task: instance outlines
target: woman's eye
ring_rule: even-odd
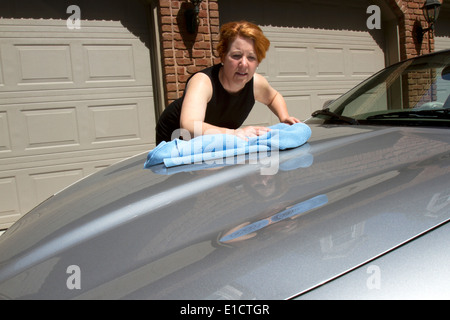
[[[242,54],[232,54],[231,57],[234,60],[240,60],[245,56]],[[247,60],[253,62],[257,60],[258,59],[254,56],[247,56]]]

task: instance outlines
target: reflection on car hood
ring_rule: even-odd
[[[450,136],[445,129],[324,126],[312,126],[312,137],[306,145],[279,153],[276,164],[279,168],[277,175],[261,175],[262,161],[243,160],[245,164],[182,168],[168,174],[158,174],[142,167],[147,154],[139,155],[103,170],[58,193],[23,217],[0,238],[0,298],[101,299],[283,299],[295,296],[344,273],[406,242],[450,218]],[[79,267],[80,288],[68,288],[71,266]]]

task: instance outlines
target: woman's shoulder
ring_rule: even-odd
[[[263,76],[261,74],[255,73],[253,78],[254,82],[254,85],[255,89],[266,89],[270,87],[270,85],[267,79]]]
[[[201,71],[196,73],[191,76],[188,82],[188,86],[192,85],[194,83],[198,84],[201,83],[211,83],[211,80],[209,76],[205,73]]]
[[[202,72],[198,72],[192,76],[188,81],[184,95],[188,95],[194,97],[200,98],[201,96],[205,96],[209,102],[209,100],[212,94],[213,88],[212,84],[211,79],[208,75]]]
[[[267,79],[263,76],[255,73],[254,78],[254,90],[255,98],[256,100],[265,104],[268,105],[276,93],[276,91],[269,83]]]

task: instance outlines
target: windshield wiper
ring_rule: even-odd
[[[323,115],[328,116],[334,119],[337,119],[344,122],[354,125],[359,125],[359,123],[356,119],[340,115],[329,110],[331,109],[328,108],[324,108],[326,109],[318,110],[312,113],[312,116],[315,117],[319,115]]]
[[[365,120],[388,119],[402,119],[406,118],[413,119],[421,119],[425,118],[432,119],[450,119],[450,109],[437,109],[433,110],[409,110],[387,113],[370,116]]]

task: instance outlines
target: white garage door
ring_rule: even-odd
[[[1,6],[0,37],[0,229],[8,227],[23,214],[54,193],[79,179],[126,157],[148,150],[154,142],[155,113],[154,109],[149,49],[146,45],[148,33],[147,9],[143,1],[76,1],[79,11],[66,11],[71,2],[58,0],[37,0],[31,1],[3,0]],[[80,29],[73,28],[77,24],[67,26],[66,21],[72,14],[75,19],[80,13]]]
[[[435,51],[450,49],[450,37],[441,36],[439,37],[435,37]]]
[[[302,120],[308,118],[313,111],[322,108],[324,102],[338,97],[361,81],[386,66],[383,49],[383,36],[380,31],[368,29],[366,23],[369,16],[366,12],[368,4],[364,1],[345,1],[259,0],[221,0],[219,4],[221,23],[237,20],[248,20],[260,25],[271,42],[271,47],[266,58],[257,71],[266,76],[271,84],[285,97],[290,113]],[[246,123],[267,125],[278,122],[277,118],[262,105],[257,104]]]
[[[446,49],[450,49],[450,3],[446,2],[443,2],[438,18],[435,25],[435,51],[443,50]]]

